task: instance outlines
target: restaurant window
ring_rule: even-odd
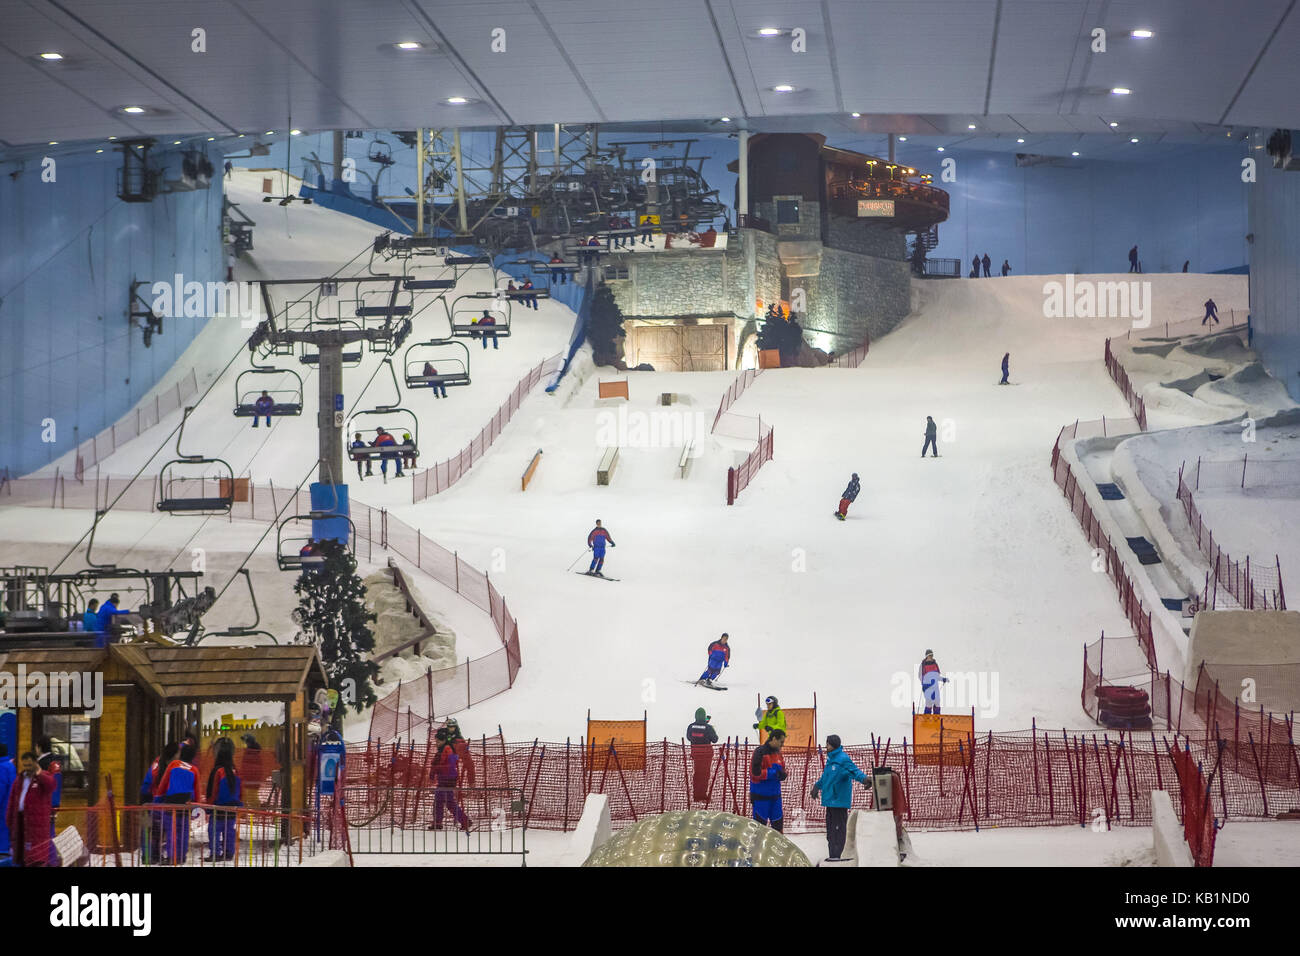
[[[61,765],[63,791],[90,790],[92,772],[91,747],[92,719],[83,713],[41,713],[37,740],[46,737],[51,738],[51,749]]]

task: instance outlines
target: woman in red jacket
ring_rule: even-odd
[[[56,786],[55,774],[40,769],[35,752],[29,751],[21,756],[21,771],[12,784],[6,814],[6,822],[11,835],[13,866],[43,867],[48,864],[50,855],[51,803]]]

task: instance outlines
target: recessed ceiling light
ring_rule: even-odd
[[[207,141],[211,142],[215,140],[215,137],[208,137]]]
[[[98,154],[100,154],[104,152],[105,151],[101,148],[94,151]]]
[[[1021,144],[1025,143],[1025,139],[1023,138],[1018,138],[1016,142],[1019,144]]]
[[[1135,144],[1139,142],[1139,138],[1135,137],[1130,138],[1130,142]]]
[[[860,118],[861,114],[860,112],[852,112],[851,115],[854,118]]]
[[[407,51],[417,50],[421,49],[423,45],[419,42],[413,41],[405,41],[394,44],[397,49]]]
[[[1131,94],[1131,89],[1122,87],[1116,87],[1111,89],[1111,93],[1115,95],[1127,95]]]
[[[974,130],[977,128],[976,124],[972,123],[967,126],[968,130]]]
[[[731,118],[726,116],[724,116],[720,118],[721,123],[722,122],[727,123],[731,122]]]
[[[274,130],[270,130],[265,133],[265,135],[274,135],[275,131]]]
[[[937,146],[937,151],[941,152],[945,151],[945,147],[939,146],[938,148]]]
[[[901,142],[905,142],[907,141],[907,137],[905,136],[898,136],[897,139]]]
[[[51,141],[46,144],[50,146],[59,145],[58,141]]]
[[[245,134],[241,134],[243,133],[239,134],[238,134],[237,138],[244,138],[245,136]]]
[[[1151,38],[1155,35],[1150,29],[1140,28],[1141,29],[1136,29],[1131,32],[1131,37],[1143,39]]]
[[[452,96],[446,98],[446,102],[450,105],[465,105],[469,103],[468,98],[461,96]]]
[[[794,86],[787,84],[779,84],[771,88],[773,92],[782,93],[789,93],[795,90]]]
[[[774,37],[782,35],[784,31],[778,28],[770,27],[763,28],[760,28],[757,32],[759,36],[766,37]]]
[[[138,144],[134,147],[138,149],[143,149],[143,144]]]
[[[145,112],[144,107],[134,106],[124,106],[121,111],[130,114],[141,114]]]
[[[1077,157],[1081,154],[1077,151],[1072,151],[1071,155],[1075,157]]]
[[[57,61],[65,59],[62,54],[55,52],[43,52],[38,55],[40,59],[48,61]]]
[[[173,145],[180,145],[181,143],[182,142],[178,140],[173,142]]]
[[[114,141],[118,138],[115,136],[109,136],[108,139],[110,141]]]
[[[300,135],[302,131],[298,129],[292,129],[289,133],[294,136]]]
[[[1112,128],[1117,128],[1119,124],[1115,121],[1111,121],[1108,125]]]

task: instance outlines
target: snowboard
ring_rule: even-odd
[[[602,575],[591,572],[574,572],[581,575],[599,579],[609,581],[618,581],[621,580]]]
[[[699,680],[684,680],[683,682],[707,689],[718,691],[725,691],[729,689],[728,687],[715,684],[712,685],[706,684]]]

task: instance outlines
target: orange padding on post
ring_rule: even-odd
[[[602,381],[598,382],[598,398],[602,398],[622,397],[630,400],[627,380],[621,380],[617,381]]]
[[[615,765],[610,761],[609,746],[613,743],[617,753],[617,766],[625,770],[644,770],[646,755],[646,720],[609,720],[589,719],[587,727],[587,746],[594,769],[605,769],[608,761],[612,770]]]
[[[963,765],[963,759],[969,760],[971,754],[974,718],[972,714],[933,714],[913,713],[914,764],[926,764]]]
[[[521,477],[521,490],[526,490],[528,485],[536,470],[540,462],[542,455],[542,449],[538,449],[526,470]]]

